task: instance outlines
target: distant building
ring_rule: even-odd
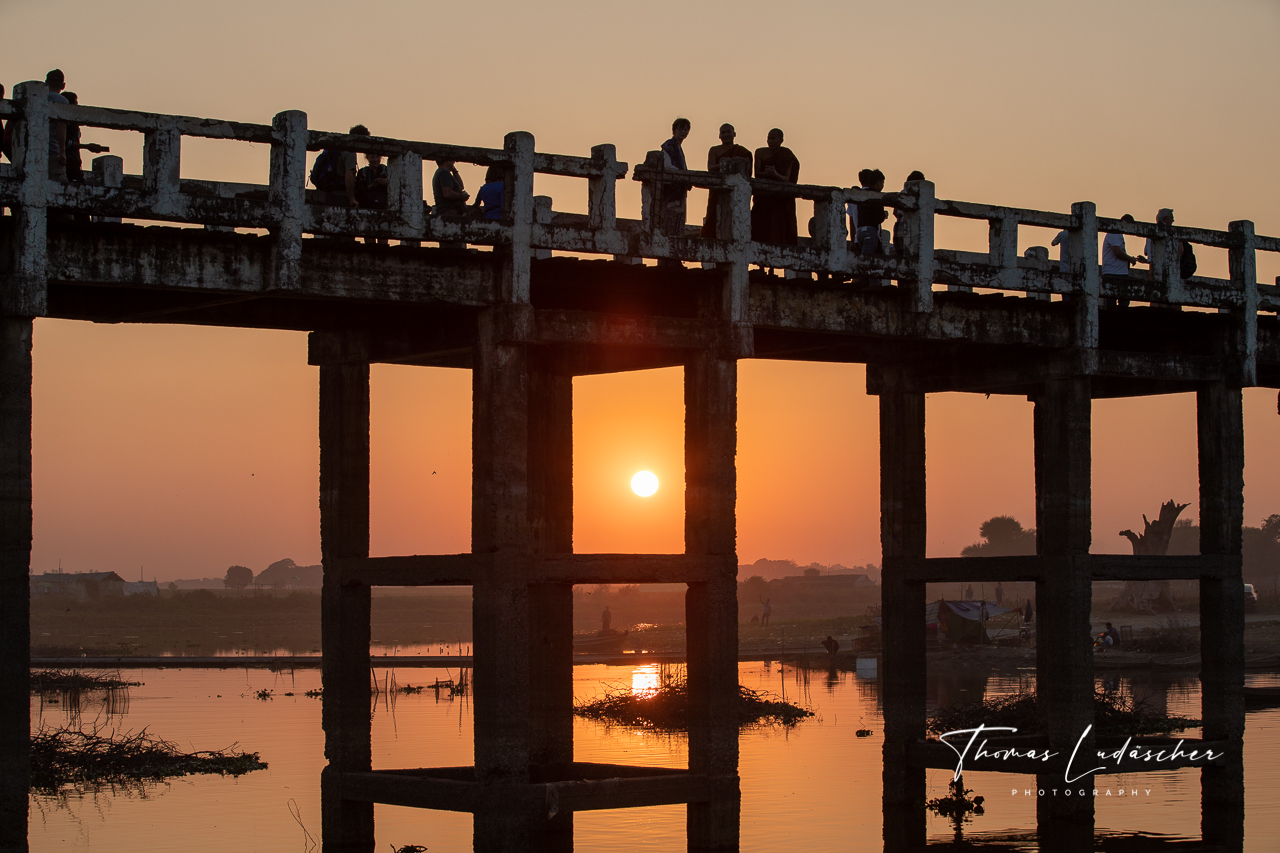
[[[158,597],[159,593],[158,581],[151,581],[125,582],[123,588],[123,596],[145,595]]]
[[[66,573],[57,572],[31,576],[31,597],[48,596],[63,596],[82,601],[125,595],[126,582],[114,572]],[[150,582],[153,587],[156,583]]]

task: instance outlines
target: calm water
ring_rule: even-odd
[[[236,779],[196,776],[138,789],[30,799],[31,850],[156,851],[307,851],[319,833],[319,774],[324,762],[320,701],[301,694],[321,685],[318,669],[280,675],[262,670],[174,670],[124,671],[125,679],[145,682],[124,697],[88,699],[78,711],[83,724],[149,731],[191,750],[238,746],[259,753],[271,767]],[[755,662],[740,665],[741,682],[811,706],[818,716],[791,730],[763,729],[743,732],[741,741],[743,851],[880,849],[881,843],[881,720],[875,683],[846,673],[805,678],[792,669]],[[473,715],[467,699],[437,701],[430,691],[379,703],[373,717],[374,767],[379,768],[470,765]],[[1098,787],[1151,790],[1150,796],[1098,799],[1097,831],[1199,838],[1199,770],[1190,769],[1128,776],[1099,776]],[[1249,713],[1246,733],[1247,851],[1274,851],[1280,825],[1280,708]],[[685,807],[671,807],[579,813],[575,818],[576,851],[667,851],[684,849]],[[577,759],[679,768],[687,763],[687,745],[681,738],[578,720],[574,726]],[[418,843],[434,852],[471,850],[471,815],[377,806],[377,849]],[[986,797],[986,814],[965,826],[966,839],[1026,837],[1035,828],[1035,800],[1010,791],[1026,787],[1027,776],[968,772],[965,785]],[[577,697],[589,698],[611,685],[648,686],[657,677],[653,667],[580,666],[574,669]],[[1195,716],[1200,690],[1195,679],[1153,684],[1121,680],[1119,687],[1168,702],[1169,712]],[[933,699],[1011,692],[1027,682],[1016,678],[948,679],[932,686]],[[63,725],[69,709],[32,698],[32,724]],[[398,683],[423,684],[457,671],[400,669]],[[954,838],[950,821],[930,816],[929,837],[939,842]],[[945,795],[950,773],[930,770],[928,797]],[[1280,684],[1280,676],[1253,676],[1249,684]],[[269,701],[254,697],[262,688],[275,692]]]

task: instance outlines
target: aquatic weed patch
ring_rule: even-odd
[[[57,691],[92,690],[105,690],[141,686],[142,682],[124,680],[115,675],[103,674],[74,670],[45,669],[30,672],[30,690],[34,693]]]
[[[682,731],[688,728],[690,699],[686,679],[664,681],[658,688],[638,693],[628,688],[609,690],[597,699],[575,704],[574,713],[582,717],[618,724],[642,727],[665,731]],[[793,726],[815,713],[811,710],[740,685],[737,704],[738,723],[740,727],[767,725]]]
[[[235,751],[235,743],[226,749],[184,752],[175,744],[152,735],[146,731],[104,734],[72,728],[40,729],[31,736],[31,788],[42,793],[54,793],[67,785],[89,789],[101,786],[141,781],[152,781],[197,774],[240,775],[267,767],[258,754]]]

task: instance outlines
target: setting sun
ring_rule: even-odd
[[[648,497],[652,495],[657,491],[659,484],[658,478],[652,472],[646,471],[640,471],[635,474],[631,481],[631,488],[638,495],[644,497]]]

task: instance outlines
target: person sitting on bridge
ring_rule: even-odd
[[[358,166],[357,153],[335,149],[325,149],[316,159],[310,174],[311,181],[320,192],[322,204],[355,208],[361,207],[356,195],[356,177]],[[350,128],[349,135],[362,136],[369,136],[370,132],[364,125],[359,124]]]
[[[794,198],[791,194],[773,193],[766,190],[753,194],[752,221],[752,241],[794,245],[798,243],[798,230]],[[783,146],[784,136],[782,129],[775,128],[768,131],[767,146],[755,150],[754,163],[756,178],[793,184],[797,184],[800,165],[798,160],[790,149]]]
[[[499,165],[491,165],[486,169],[485,182],[478,191],[473,206],[481,212],[482,218],[489,220],[501,220],[503,213],[503,200],[505,184],[503,170]]]
[[[355,192],[357,201],[362,208],[377,209],[388,209],[389,167],[382,162],[382,155],[375,153],[365,153],[367,165],[359,169],[355,177]]]
[[[1103,261],[1101,271],[1104,282],[1127,286],[1130,266],[1139,261],[1138,257],[1127,254],[1123,233],[1107,233],[1102,244]],[[1135,221],[1132,215],[1126,214],[1121,217],[1122,222],[1131,223]],[[1129,299],[1118,299],[1118,307],[1123,308],[1128,307]]]
[[[435,215],[465,215],[467,201],[470,196],[465,190],[462,179],[456,168],[455,161],[451,159],[441,159],[436,161],[438,167],[432,179],[433,194],[435,201]]]
[[[722,161],[732,159],[739,159],[745,162],[745,177],[750,178],[752,170],[752,153],[745,147],[735,143],[736,131],[732,124],[726,123],[721,125],[719,132],[720,144],[710,148],[708,154],[708,172],[720,174]],[[700,236],[705,239],[716,239],[718,228],[718,206],[726,192],[720,191],[710,191],[707,210]]]

